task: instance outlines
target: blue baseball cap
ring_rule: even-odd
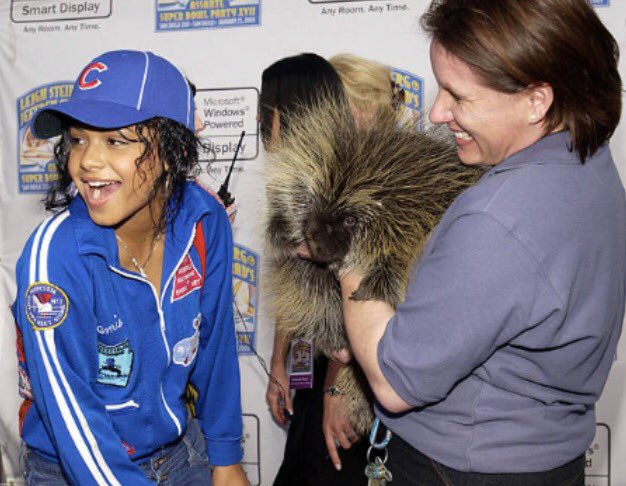
[[[156,117],[164,117],[178,122],[193,132],[194,128],[194,100],[188,81],[179,69],[165,59],[151,52],[124,50],[105,52],[91,61],[81,72],[74,85],[72,95],[68,101],[52,107],[44,107],[33,116],[31,130],[36,137],[44,139],[60,135],[63,129],[63,117],[69,117],[89,126],[104,129],[111,129],[124,127]]]

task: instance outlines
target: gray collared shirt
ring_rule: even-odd
[[[567,150],[568,132],[549,135],[490,169],[477,185],[464,192],[447,211],[432,236],[410,283],[405,303],[398,307],[378,345],[378,361],[383,373],[399,396],[417,408],[402,415],[391,415],[377,408],[382,421],[394,432],[423,453],[454,469],[487,473],[543,471],[559,466],[583,453],[596,432],[594,406],[601,393],[613,361],[623,320],[626,285],[626,198],[607,144],[582,165],[576,154]]]

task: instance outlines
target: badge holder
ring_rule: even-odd
[[[313,386],[313,360],[314,352],[312,340],[308,339],[295,339],[291,341],[288,363],[289,387],[291,390],[306,389],[311,389]]]

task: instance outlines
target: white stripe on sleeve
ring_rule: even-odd
[[[73,409],[79,421],[84,434],[88,441],[94,456],[98,465],[105,475],[110,483],[114,486],[121,486],[106,462],[99,448],[96,440],[91,431],[88,423],[63,372],[62,368],[58,360],[54,338],[54,334],[55,328],[44,331],[46,343],[50,352],[55,368],[61,379],[65,391],[69,398]]]
[[[44,221],[39,227],[36,233],[31,249],[30,257],[29,262],[29,284],[36,282],[37,258],[37,253],[42,234],[44,230],[49,222],[54,216],[51,216]]]
[[[55,218],[46,229],[42,240],[40,253],[39,256],[39,281],[45,282],[49,282],[48,273],[48,258],[49,248],[52,237],[61,223],[70,215],[70,211],[65,211]],[[30,284],[34,283],[32,280]]]
[[[39,348],[55,399],[67,428],[73,440],[78,451],[97,483],[101,485],[107,485],[107,483],[96,465],[93,458],[84,441],[71,414],[70,410],[61,390],[58,382],[52,370],[44,345],[42,338],[42,333],[54,333],[54,329],[43,331],[36,331],[36,337],[38,342]]]
[[[91,473],[99,484],[121,486],[103,457],[96,440],[68,382],[58,358],[54,337],[55,328],[35,332],[44,361],[47,373],[59,408],[67,428],[80,454]],[[69,210],[60,215],[48,226],[43,237],[39,257],[39,280],[49,282],[48,265],[48,258],[51,240],[54,234],[62,222],[70,215]],[[57,380],[54,370],[59,375],[65,392],[69,398],[74,413],[78,419],[82,430],[89,443],[90,451],[80,432]],[[46,347],[50,354],[54,365],[53,371],[46,352]],[[100,469],[105,474],[106,480],[102,475]],[[41,338],[43,332],[45,343]]]

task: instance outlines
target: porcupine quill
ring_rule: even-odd
[[[267,165],[267,214],[265,226],[268,255],[266,273],[271,311],[276,319],[277,329],[290,340],[297,337],[312,339],[316,349],[327,355],[347,345],[342,313],[340,288],[334,271],[340,268],[357,268],[366,276],[352,298],[359,300],[373,299],[384,300],[395,308],[404,298],[409,278],[427,238],[447,209],[461,192],[475,183],[485,170],[461,164],[456,153],[456,147],[449,132],[441,127],[419,132],[416,120],[398,122],[397,116],[377,115],[366,128],[356,128],[349,108],[321,98],[313,108],[300,111],[289,118],[288,128],[270,153]],[[372,394],[358,365],[354,362],[340,372],[335,384],[348,392],[346,398],[353,427],[363,435],[373,422]],[[307,241],[313,262],[296,257],[296,246]]]

